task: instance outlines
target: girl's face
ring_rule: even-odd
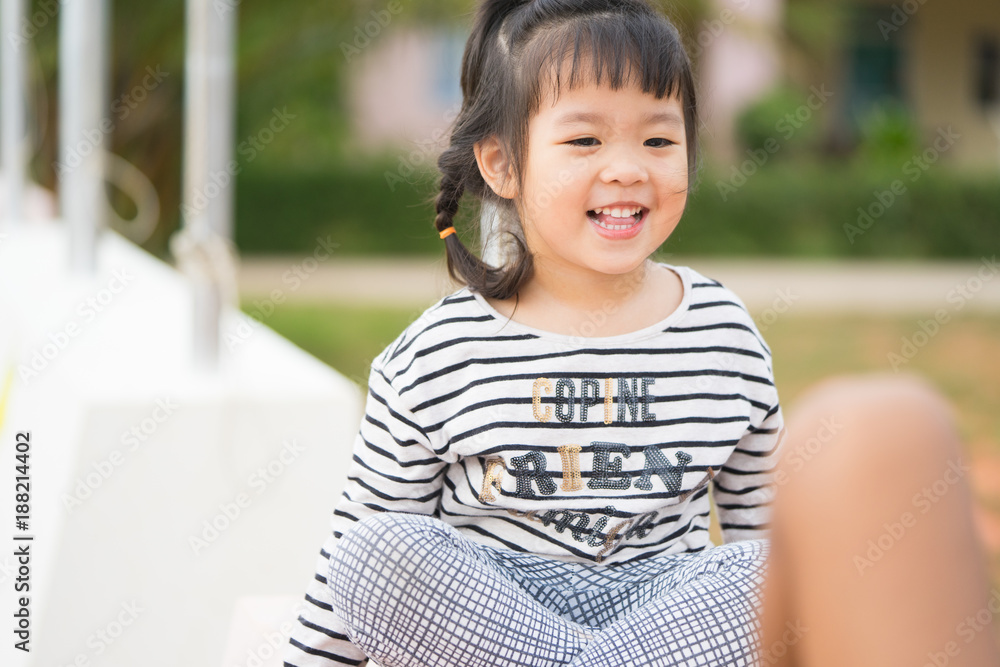
[[[523,188],[517,200],[526,240],[538,266],[547,270],[622,275],[637,269],[671,235],[685,208],[688,184],[688,161],[683,109],[677,97],[658,99],[635,85],[616,90],[591,83],[563,89],[556,100],[550,92],[530,122]]]

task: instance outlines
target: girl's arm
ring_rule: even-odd
[[[713,494],[724,543],[742,540],[763,538],[767,536],[772,501],[775,493],[775,468],[781,455],[780,446],[784,436],[784,426],[780,404],[775,402],[768,410],[760,410],[759,421],[751,423],[724,466],[713,480]]]
[[[327,585],[329,558],[341,536],[357,522],[377,512],[385,511],[430,514],[435,512],[442,487],[446,463],[434,451],[428,438],[415,418],[404,405],[376,360],[371,371],[365,414],[355,441],[353,461],[344,492],[333,513],[330,534],[319,553],[314,577],[309,583],[305,598],[305,608],[293,631],[284,656],[286,666],[312,667],[361,664],[366,657],[347,637],[345,628],[333,612],[331,591]]]

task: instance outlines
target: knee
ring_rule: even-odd
[[[427,555],[440,549],[442,540],[450,540],[451,527],[428,516],[383,512],[365,518],[345,532],[330,555],[327,582],[333,602],[333,610],[349,628],[355,628],[358,619],[367,617],[372,610],[385,602],[382,598],[395,596],[399,590],[405,590],[412,580],[426,575]]]
[[[791,479],[797,478],[803,487],[815,490],[829,484],[842,485],[847,479],[863,483],[867,471],[875,479],[886,480],[890,471],[898,477],[923,477],[941,470],[961,457],[961,449],[951,407],[945,398],[927,382],[915,376],[873,375],[839,377],[824,381],[806,392],[794,407],[790,420],[780,468]]]
[[[804,392],[795,406],[795,412],[805,415],[819,412],[842,411],[861,416],[872,413],[892,416],[906,416],[920,418],[950,419],[951,409],[947,401],[937,389],[921,376],[910,374],[871,373],[867,374],[837,376],[820,381]]]
[[[328,582],[331,588],[343,590],[354,587],[366,587],[375,578],[410,576],[419,569],[424,556],[440,548],[442,542],[453,539],[451,527],[429,516],[387,512],[381,512],[365,518],[346,531],[331,554]]]

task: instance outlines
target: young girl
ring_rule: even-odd
[[[468,286],[431,307],[372,363],[367,405],[346,487],[286,656],[286,666],[361,664],[368,656],[380,664],[469,667],[476,665],[755,665],[760,646],[760,594],[769,547],[767,527],[783,426],[768,348],[737,296],[689,267],[655,263],[648,258],[669,237],[682,215],[695,171],[697,116],[691,66],[675,28],[643,0],[483,0],[463,58],[463,108],[439,164],[442,174],[436,221],[453,276]],[[487,266],[463,245],[452,224],[465,192],[500,211],[502,266]],[[711,488],[725,545],[711,546],[709,535]]]

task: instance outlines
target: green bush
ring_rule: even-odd
[[[733,191],[718,184],[733,184],[733,172],[706,171],[677,230],[664,246],[665,251],[681,253],[744,254],[783,256],[929,258],[977,258],[1000,247],[1000,179],[995,175],[958,174],[938,165],[922,172],[908,160],[893,167],[862,168],[852,164],[805,164],[797,162],[770,165],[745,178],[745,184]]]
[[[812,91],[802,91],[787,84],[777,87],[742,111],[736,119],[735,130],[740,147],[746,151],[757,151],[776,144],[782,146],[779,155],[783,160],[798,155],[814,147],[819,141],[821,125],[815,118],[817,111],[808,105]]]
[[[429,176],[424,176],[424,182],[396,184],[394,191],[387,182],[386,174],[397,174],[398,166],[386,162],[370,165],[346,165],[277,171],[247,170],[240,174],[237,181],[236,242],[243,253],[310,253],[318,237],[331,236],[343,254],[415,254],[433,252],[440,248],[437,233],[433,230],[434,209],[426,200],[434,188]]]
[[[728,170],[705,168],[677,230],[662,248],[665,253],[698,254],[833,257],[977,258],[1000,247],[1000,178],[994,174],[973,175],[956,173],[939,164],[920,171],[909,161],[867,167],[853,163],[807,163],[795,160],[770,163],[748,175]],[[238,177],[236,242],[244,253],[310,253],[317,237],[329,235],[345,255],[398,254],[438,254],[442,248],[432,225],[434,214],[430,199],[435,193],[436,176],[424,172],[390,188],[386,174],[399,174],[399,164],[385,163],[304,169],[293,172],[245,171]],[[474,227],[475,207],[465,206],[458,226],[462,231]]]
[[[886,102],[872,107],[869,111],[858,119],[860,140],[857,159],[877,162],[881,164],[892,164],[905,161],[908,157],[921,149],[920,130],[910,110],[900,103]]]

